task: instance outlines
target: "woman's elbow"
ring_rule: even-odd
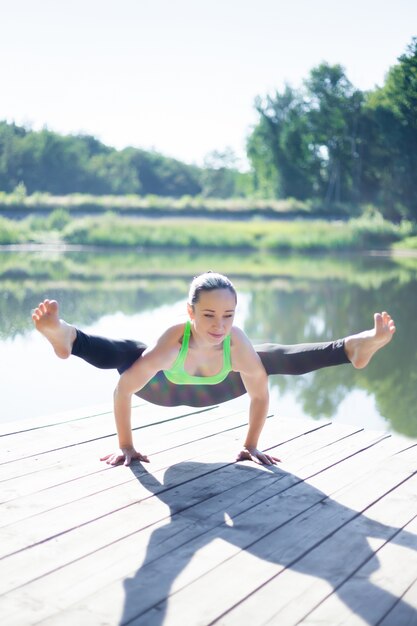
[[[265,403],[269,403],[269,392],[268,387],[267,389],[261,390],[257,390],[251,394],[249,394],[250,398],[252,402],[260,404]]]
[[[114,398],[130,397],[134,392],[135,390],[131,388],[131,384],[122,375],[119,380],[114,390],[113,395]]]

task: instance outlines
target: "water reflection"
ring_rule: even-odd
[[[185,253],[175,258],[132,253],[115,255],[75,253],[71,254],[8,253],[0,255],[0,344],[33,331],[28,313],[44,296],[58,298],[62,303],[66,318],[84,327],[90,325],[106,315],[119,312],[129,316],[186,299],[189,277],[210,267],[228,273],[234,280],[239,290],[250,295],[244,325],[247,333],[254,342],[273,341],[284,343],[324,340],[338,337],[370,326],[372,311],[388,308],[396,320],[398,330],[394,340],[365,370],[357,371],[349,367],[334,368],[301,377],[275,377],[271,385],[281,394],[293,394],[307,416],[320,417],[334,415],[346,395],[358,389],[373,396],[380,415],[388,420],[395,432],[417,437],[417,393],[415,313],[417,309],[417,262],[407,260],[404,264],[387,258],[363,257],[356,259],[344,257],[275,257],[198,256],[192,253]],[[113,334],[124,336],[123,327]],[[2,389],[3,399],[8,390]],[[139,338],[146,341],[143,332]]]
[[[343,281],[317,281],[308,288],[299,288],[295,283],[290,291],[272,289],[255,292],[245,331],[252,337],[272,337],[282,343],[323,340],[366,328],[370,325],[370,312],[388,308],[396,321],[398,330],[394,340],[385,350],[381,351],[366,369],[357,371],[352,368],[333,368],[311,374],[307,377],[275,377],[273,383],[282,393],[292,391],[302,403],[305,413],[314,417],[333,416],[346,394],[354,389],[361,389],[374,394],[379,413],[389,420],[393,429],[409,436],[417,436],[417,418],[415,407],[417,403],[416,366],[417,347],[414,317],[417,309],[417,295],[416,282],[405,284],[390,279],[382,286],[376,289],[347,284]]]

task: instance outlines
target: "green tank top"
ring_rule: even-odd
[[[180,351],[172,367],[168,370],[163,370],[166,377],[170,382],[179,385],[183,384],[194,385],[202,384],[207,385],[220,383],[225,379],[232,369],[230,347],[230,335],[226,336],[223,342],[223,366],[220,372],[212,376],[194,376],[187,373],[184,368],[184,365],[188,351],[190,335],[191,335],[191,322],[188,320],[185,325],[182,343]]]

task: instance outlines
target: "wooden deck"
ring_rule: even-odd
[[[116,447],[112,411],[87,411],[34,423],[5,425],[1,429],[0,600],[1,626],[38,624],[64,626],[129,624],[134,626],[261,625],[304,625],[373,624],[383,626],[417,625],[417,442],[324,422],[269,418],[261,442],[283,460],[277,468],[232,462],[246,429],[246,416],[242,411],[226,414],[224,406],[202,411],[184,408],[162,409],[145,404],[134,409],[135,439],[151,457],[151,464],[111,468],[100,462],[98,457]]]

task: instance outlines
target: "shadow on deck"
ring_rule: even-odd
[[[217,408],[201,411],[187,411],[184,407],[162,411],[145,403],[134,414],[142,449],[152,454],[151,465],[110,468],[97,459],[115,444],[111,412],[101,411],[80,412],[51,422],[5,427],[1,437],[4,454],[0,467],[2,474],[0,604],[3,624],[121,624],[148,625],[269,624],[283,626],[294,624],[361,624],[394,626],[417,625],[417,443],[379,433],[323,422],[269,418],[262,441],[283,460],[276,468],[233,462],[247,422],[243,412]]]

